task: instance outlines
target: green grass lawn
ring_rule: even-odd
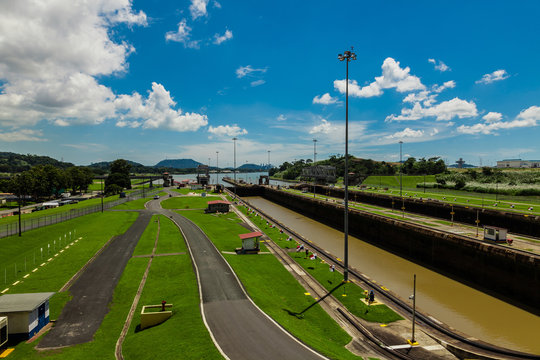
[[[357,316],[368,321],[386,323],[403,319],[399,315],[385,305],[374,306],[369,308],[362,302],[358,300],[364,297],[364,289],[352,283],[348,283],[340,288],[334,296],[348,309]],[[333,273],[329,271],[329,265],[321,261],[321,259],[311,260],[305,257],[305,253],[298,253],[294,252],[290,256],[308,272],[322,285],[329,291],[341,283],[342,274],[338,273],[337,271]],[[269,227],[270,223],[266,225],[267,221],[259,216],[254,216],[254,213],[247,216],[256,225],[281,247],[287,249],[296,248],[297,244],[296,241],[287,241],[288,236],[279,232],[279,227]],[[247,207],[241,206],[239,208],[243,213],[247,215]],[[347,296],[340,296],[345,292]]]
[[[400,186],[400,178],[399,173],[395,175],[387,176],[379,176],[375,175],[369,176],[361,183],[364,185],[368,185],[382,187],[391,187],[395,188]],[[402,186],[405,188],[416,188],[416,184],[425,182],[424,181],[424,175],[416,176],[402,175]],[[425,180],[427,183],[431,182],[435,182],[435,175],[426,175]]]
[[[95,198],[86,200],[85,200],[75,204],[70,204],[62,206],[55,208],[47,209],[26,214],[24,212],[21,217],[23,221],[30,219],[35,219],[46,216],[52,216],[63,213],[67,213],[73,209],[78,209],[95,205],[101,205],[101,198]],[[6,224],[18,222],[18,216],[10,216],[8,217],[0,218],[0,226]],[[113,196],[107,197],[104,198],[104,203],[114,201],[119,199],[118,194]]]
[[[137,217],[137,213],[119,212],[106,212],[104,213],[96,213],[22,233],[22,237],[12,236],[0,239],[0,273],[0,289],[10,288],[9,293],[44,291],[56,291],[101,247],[113,236],[124,233]],[[79,241],[65,250],[66,245],[79,237],[83,238]],[[16,281],[22,281],[15,286],[10,285]],[[25,274],[31,274],[28,278],[24,279]],[[36,273],[31,271],[38,267]],[[72,232],[71,241],[69,232]],[[40,266],[44,261],[46,265]],[[48,258],[53,258],[49,263]],[[62,248],[64,252],[59,253]],[[60,254],[55,257],[56,252]]]
[[[163,208],[168,209],[203,209],[208,207],[207,204],[208,201],[220,200],[221,198],[214,196],[210,196],[202,197],[194,196],[192,197],[175,197],[164,200],[161,204]]]
[[[199,307],[199,296],[196,279],[189,254],[154,258],[140,301],[123,346],[123,353],[126,360],[133,359],[222,359],[221,355],[214,345],[203,322]],[[173,314],[171,318],[159,325],[139,331],[140,324],[139,315],[143,305],[159,305],[163,299],[173,306]],[[184,240],[178,237],[178,228],[173,238],[178,242]],[[159,244],[164,238],[160,235]]]
[[[336,324],[332,318],[318,305],[313,306],[301,316],[296,316],[315,302],[313,298],[304,294],[305,290],[273,255],[243,256],[223,254],[242,282],[250,296],[261,309],[294,335],[311,347],[332,358],[341,359],[359,359],[344,347],[351,341],[350,336]],[[198,211],[180,212],[202,228],[220,251],[230,251],[241,244],[237,234],[249,231],[238,224],[239,220],[234,220],[233,215],[212,216]]]
[[[136,200],[126,202],[122,204],[120,204],[112,208],[112,209],[119,210],[132,210],[145,209],[145,203],[153,199],[153,196],[150,197],[147,197]]]

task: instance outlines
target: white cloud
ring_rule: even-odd
[[[446,64],[439,60],[440,61],[438,61],[434,59],[428,59],[428,62],[434,64],[435,69],[438,70],[442,72],[449,71],[451,70]]]
[[[178,24],[178,31],[172,31],[165,33],[165,39],[168,41],[172,41],[181,43],[187,48],[191,48],[196,49],[200,48],[200,40],[191,40],[191,33],[192,29],[187,24],[186,19],[182,19]]]
[[[209,132],[214,135],[223,137],[224,136],[233,137],[242,135],[246,135],[248,133],[246,129],[239,128],[236,124],[231,126],[229,125],[220,125],[216,127],[209,126],[208,131]]]
[[[223,35],[220,35],[216,33],[214,36],[214,44],[220,45],[222,43],[233,38],[233,32],[227,29]]]
[[[287,118],[285,115],[281,114],[275,119],[278,121],[285,121]]]
[[[268,70],[265,68],[261,68],[259,69],[251,67],[251,65],[246,65],[248,66],[240,66],[235,72],[237,76],[237,78],[242,78],[246,76],[251,76],[252,73],[264,73]]]
[[[326,105],[333,104],[338,102],[338,100],[337,98],[333,98],[329,93],[326,93],[321,96],[315,96],[313,99],[313,104],[321,104]]]
[[[500,69],[493,72],[494,73],[485,74],[481,79],[476,81],[476,83],[487,84],[488,84],[492,83],[496,81],[500,81],[506,79],[510,76],[504,69]]]
[[[311,134],[327,134],[331,131],[332,127],[331,123],[324,119],[321,119],[321,124],[314,126],[313,126],[309,132]]]
[[[355,80],[349,80],[349,95],[355,97],[370,97],[382,95],[384,89],[394,88],[399,92],[407,92],[425,89],[419,78],[410,74],[410,67],[402,68],[400,67],[400,63],[389,57],[390,58],[385,59],[382,65],[382,76],[375,77],[375,81],[364,87],[360,87]],[[343,94],[346,92],[346,80],[334,80],[334,88]]]
[[[397,139],[412,138],[416,138],[421,137],[425,134],[423,130],[414,130],[407,127],[402,131],[386,136],[384,137],[387,139]]]
[[[0,132],[0,142],[10,142],[31,141],[33,142],[38,141],[47,141],[47,139],[42,138],[43,134],[40,130],[22,129],[13,131],[9,132]]]
[[[114,100],[115,96],[111,89],[98,83],[97,78],[119,74],[127,70],[127,56],[135,50],[127,42],[116,42],[109,37],[117,23],[123,23],[129,26],[146,24],[146,15],[142,12],[133,12],[130,0],[105,0],[66,2],[62,0],[34,1],[23,0],[0,1],[0,33],[2,37],[0,44],[0,80],[3,84],[0,90],[0,125],[15,127],[31,126],[44,119],[60,126],[71,124],[98,124],[115,115]]]
[[[434,106],[424,107],[418,102],[414,104],[413,108],[403,108],[400,115],[391,115],[386,117],[385,121],[393,121],[416,120],[427,117],[434,117],[438,120],[450,120],[455,117],[461,118],[477,116],[478,112],[475,103],[471,101],[466,101],[456,97],[451,100],[442,102]]]
[[[458,132],[468,134],[476,134],[480,133],[485,134],[492,134],[498,130],[529,127],[537,126],[540,121],[540,107],[536,106],[532,106],[520,112],[514,120],[505,122],[501,121],[487,121],[484,123],[480,123],[470,126],[462,125],[457,128]]]
[[[209,0],[191,0],[191,4],[189,8],[191,15],[194,20],[200,17],[207,16],[207,7]]]
[[[262,79],[257,80],[253,81],[250,83],[251,87],[256,87],[262,85],[266,83],[266,81]]]
[[[495,122],[499,122],[502,118],[502,114],[497,112],[490,112],[488,113],[482,117],[487,123]]]
[[[432,90],[436,93],[440,93],[445,90],[450,88],[454,88],[456,85],[455,81],[451,80],[450,81],[444,82],[443,85],[434,85],[432,88]]]
[[[207,116],[195,113],[183,113],[181,109],[174,109],[176,104],[171,97],[169,92],[160,84],[154,82],[147,98],[143,99],[141,95],[137,93],[130,95],[120,95],[115,99],[114,104],[120,115],[116,126],[123,127],[127,126],[132,127],[142,126],[145,129],[165,129],[182,132],[189,131],[195,131],[208,124]]]

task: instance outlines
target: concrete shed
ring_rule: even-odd
[[[30,338],[49,323],[49,300],[54,294],[54,292],[48,292],[44,293],[8,294],[0,296],[0,317],[4,316],[8,318],[8,334],[22,336],[26,338]]]
[[[239,234],[239,238],[241,239],[242,243],[242,248],[237,248],[236,251],[237,254],[257,254],[260,250],[260,245],[259,238],[264,235],[260,232],[251,232],[253,233]]]
[[[207,213],[213,213],[218,212],[225,213],[229,212],[229,208],[230,202],[222,200],[215,200],[213,201],[209,201],[207,202],[208,208],[204,210]]]

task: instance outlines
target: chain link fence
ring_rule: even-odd
[[[67,211],[45,216],[28,219],[22,219],[21,224],[21,232],[27,231],[73,219],[82,216],[101,211],[101,204],[75,209],[71,209]],[[127,202],[140,199],[144,197],[151,197],[163,189],[157,188],[153,190],[138,190],[131,193],[127,194],[125,198],[121,198],[117,200],[103,203],[103,209],[106,210]],[[19,233],[19,222],[13,222],[8,224],[0,225],[0,238],[15,235]]]

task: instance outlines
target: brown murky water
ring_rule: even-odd
[[[439,320],[459,330],[468,335],[499,346],[540,355],[540,317],[513,306],[411,262],[366,243],[357,238],[349,237],[349,264],[406,300],[412,294],[413,274],[417,274],[417,287],[416,304],[418,308]],[[255,206],[336,256],[343,258],[343,233],[269,201],[259,197],[251,197],[246,199]]]

